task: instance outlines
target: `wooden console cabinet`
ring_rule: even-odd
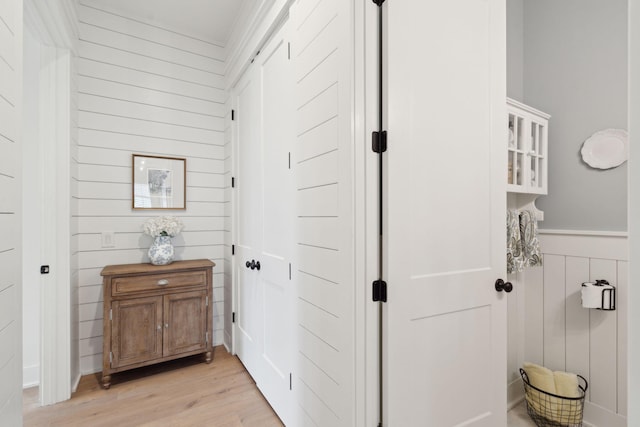
[[[206,363],[210,363],[212,358],[212,316],[210,307],[212,303],[212,268],[215,264],[208,260],[175,261],[165,267],[147,264],[109,265],[102,270],[104,299],[103,358],[102,385],[107,390],[110,386],[112,373],[118,372],[200,353],[204,354]]]

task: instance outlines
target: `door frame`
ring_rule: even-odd
[[[70,171],[71,163],[71,59],[75,52],[75,36],[68,31],[77,25],[75,13],[67,2],[45,3],[34,0],[24,0],[24,25],[32,29],[41,49],[39,107],[40,113],[38,142],[41,159],[42,176],[54,177],[43,181],[42,192],[38,196],[44,208],[43,212],[50,212],[42,218],[41,257],[50,266],[51,276],[43,278],[39,303],[41,316],[40,325],[40,375],[39,400],[41,405],[48,405],[69,399],[80,378],[78,366],[72,373],[72,360],[78,360],[78,354],[72,352],[72,328],[71,255],[71,175]]]

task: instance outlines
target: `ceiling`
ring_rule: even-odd
[[[246,3],[254,4],[256,0],[95,0],[92,4],[101,5],[110,10],[128,17],[154,23],[169,29],[209,41],[217,42],[223,45],[227,42],[238,17]]]

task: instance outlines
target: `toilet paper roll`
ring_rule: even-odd
[[[582,302],[582,306],[586,308],[601,308],[602,297],[601,286],[596,287],[596,283],[590,282],[586,282],[582,284],[581,292]]]
[[[604,285],[600,283],[586,282],[582,284],[581,292],[582,302],[582,306],[586,308],[593,308],[607,310],[615,310],[615,287],[608,285]]]

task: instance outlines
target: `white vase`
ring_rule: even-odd
[[[153,243],[149,249],[148,254],[150,261],[153,265],[165,265],[169,264],[173,261],[174,257],[174,250],[173,246],[171,242],[171,237],[167,236],[156,236]]]

